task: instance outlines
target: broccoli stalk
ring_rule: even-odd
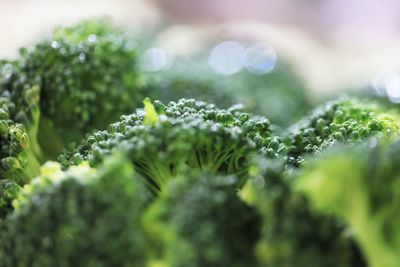
[[[342,147],[330,151],[307,165],[295,184],[295,189],[306,195],[315,209],[321,213],[334,215],[344,220],[353,233],[355,238],[362,250],[370,266],[375,267],[379,266],[386,267],[398,266],[400,259],[400,234],[398,230],[400,206],[399,200],[400,146],[400,140],[388,141],[373,139],[369,143],[350,148]]]

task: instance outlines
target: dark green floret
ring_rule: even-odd
[[[298,165],[302,163],[304,155],[318,153],[336,142],[352,143],[361,141],[374,135],[390,135],[399,133],[399,122],[400,118],[397,113],[380,105],[376,102],[368,100],[359,100],[351,97],[350,99],[340,100],[328,103],[315,110],[313,114],[292,127],[292,132],[289,136],[288,141],[288,160],[290,164]]]
[[[306,165],[296,184],[296,189],[307,196],[315,210],[322,214],[332,214],[344,220],[348,228],[352,232],[370,267],[382,266],[387,267],[398,266],[400,259],[400,233],[399,229],[400,219],[400,140],[396,139],[391,141],[373,138],[368,142],[351,148],[342,146],[333,149],[325,153],[319,158]]]
[[[15,122],[12,118],[16,111],[16,105],[10,101],[9,97],[4,96],[0,98],[0,179],[8,179],[22,185],[29,181],[31,178],[39,173],[39,165],[34,153],[34,147],[30,141],[29,133],[23,124]],[[18,114],[22,117],[22,111]]]
[[[147,202],[148,193],[140,181],[134,174],[131,165],[126,163],[123,157],[117,155],[108,160],[104,165],[95,170],[86,165],[73,167],[64,172],[57,163],[48,163],[43,167],[41,175],[23,188],[18,197],[13,203],[15,210],[2,222],[0,234],[0,265],[5,267],[26,266],[38,267],[69,266],[80,266],[84,267],[101,266],[145,266],[145,255],[148,248],[140,220],[140,216]]]
[[[0,182],[0,224],[2,220],[2,219],[6,217],[9,213],[11,213],[13,209],[12,205],[12,201],[16,198],[21,188],[17,183],[12,180],[6,179],[1,179]]]
[[[36,116],[28,116],[27,129],[38,129],[37,136],[31,136],[37,138],[47,157],[54,158],[68,142],[80,140],[84,135],[92,130],[104,128],[122,115],[133,111],[143,98],[138,88],[139,76],[137,69],[137,50],[132,38],[106,20],[89,20],[70,27],[56,29],[52,36],[38,43],[32,47],[21,49],[19,59],[6,65],[7,70],[3,72],[3,84],[4,90],[8,91],[15,103],[19,103],[28,90],[35,87],[40,93],[39,105],[40,109],[40,120]]]
[[[248,160],[251,154],[262,153],[274,158],[284,149],[278,138],[273,136],[271,125],[268,120],[262,117],[252,117],[248,114],[240,111],[239,107],[233,107],[226,110],[217,108],[213,105],[191,99],[183,99],[177,102],[170,102],[167,106],[156,100],[153,105],[146,99],[144,112],[138,112],[131,115],[123,116],[119,122],[113,124],[105,131],[100,131],[91,135],[82,143],[74,149],[63,154],[59,157],[59,161],[65,166],[77,164],[85,160],[89,161],[92,166],[96,166],[116,147],[127,151],[128,156],[138,172],[145,178],[154,192],[158,192],[169,179],[174,177],[183,169],[187,168],[207,170],[213,173],[232,174],[243,178],[247,173]]]
[[[232,176],[216,176],[212,174],[192,172],[186,175],[170,181],[165,189],[146,212],[145,219],[146,228],[155,242],[154,261],[159,264],[153,266],[194,267],[205,267],[224,266],[239,267],[256,266],[254,251],[255,246],[261,231],[261,219],[255,210],[246,204],[237,196],[236,177]]]
[[[281,159],[273,159],[257,158],[250,170],[251,178],[241,190],[240,196],[260,213],[263,219],[262,235],[257,245],[256,254],[262,266],[273,266],[280,267],[299,266],[318,267],[322,266],[329,267],[341,266],[346,267],[365,267],[366,265],[358,249],[346,230],[342,221],[330,216],[326,216],[313,212],[307,201],[301,194],[297,194],[291,187],[293,176],[290,171],[285,169],[285,161]]]

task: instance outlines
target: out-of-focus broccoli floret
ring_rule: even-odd
[[[2,222],[0,234],[0,265],[5,267],[24,266],[50,267],[57,266],[145,266],[147,246],[142,225],[140,221],[140,215],[146,205],[148,194],[140,179],[135,178],[131,165],[126,163],[122,156],[114,156],[97,169],[92,169],[87,165],[75,166],[64,172],[57,163],[48,163],[43,166],[41,175],[23,188],[13,203],[15,210]]]
[[[213,103],[218,103],[218,106],[222,108],[227,108],[237,103],[241,102],[234,93],[229,90],[224,78],[218,76],[207,70],[200,64],[195,64],[191,61],[184,61],[183,59],[179,59],[180,61],[175,63],[170,69],[159,71],[161,72],[151,72],[143,75],[144,89],[148,94],[147,96],[153,99],[157,99],[163,102],[177,101],[182,98],[193,99]]]
[[[252,177],[240,191],[240,196],[260,213],[263,219],[263,228],[262,236],[257,246],[256,253],[262,266],[271,266],[282,267],[299,266],[318,267],[322,266],[331,267],[337,266],[350,267],[366,267],[365,263],[358,249],[346,231],[342,222],[331,216],[326,216],[315,213],[311,210],[305,198],[292,190],[291,185],[293,177],[285,168],[285,161],[281,159],[274,159],[256,158],[249,174]]]
[[[365,139],[374,135],[389,135],[399,133],[399,115],[392,111],[379,105],[375,102],[366,100],[358,100],[354,98],[349,99],[341,100],[328,103],[315,110],[313,114],[307,117],[293,127],[292,132],[288,138],[288,160],[290,164],[299,165],[303,160],[303,156],[312,153],[318,153],[338,141],[343,142],[353,142]]]
[[[137,50],[133,41],[123,31],[112,25],[106,20],[99,19],[82,22],[70,27],[56,29],[51,37],[39,43],[28,49],[21,49],[20,58],[14,62],[7,63],[4,67],[2,83],[5,90],[9,92],[14,102],[19,102],[26,90],[37,87],[40,92],[40,120],[30,120],[27,126],[28,132],[32,126],[40,132],[30,139],[37,138],[46,155],[53,159],[70,141],[78,141],[87,133],[94,129],[104,128],[123,114],[133,112],[137,105],[144,97],[138,88],[139,78],[137,67]]]
[[[254,253],[254,249],[261,232],[261,218],[255,210],[246,204],[237,196],[236,177],[232,176],[218,176],[208,173],[194,172],[170,181],[164,190],[147,211],[144,222],[148,232],[156,243],[153,247],[159,249],[154,251],[155,262],[158,262],[161,266],[182,267],[205,267],[224,266],[239,267],[256,266],[256,261]]]
[[[233,107],[226,110],[217,108],[213,105],[198,101],[183,99],[177,102],[170,102],[167,106],[156,100],[153,107],[149,100],[145,100],[145,114],[137,113],[122,117],[120,121],[111,125],[106,131],[101,131],[89,136],[83,143],[72,150],[66,152],[59,157],[59,161],[65,166],[77,164],[87,159],[94,166],[101,162],[104,157],[117,147],[126,151],[138,173],[145,177],[150,187],[155,192],[159,191],[166,181],[175,176],[184,168],[206,170],[216,173],[238,175],[241,179],[248,173],[246,168],[249,156],[254,153],[264,153],[271,156],[275,156],[284,148],[277,137],[273,136],[269,121],[262,117],[253,117]]]
[[[286,64],[280,64],[271,72],[261,75],[254,74],[247,71],[243,71],[235,75],[229,76],[221,76],[211,71],[208,65],[179,58],[170,69],[145,75],[145,87],[149,87],[146,91],[150,93],[149,97],[163,101],[176,101],[182,98],[193,98],[207,102],[218,103],[219,107],[226,108],[237,103],[242,103],[246,111],[266,116],[271,120],[271,122],[282,127],[286,127],[307,113],[310,109],[312,104],[301,81],[296,77],[291,69]],[[204,60],[200,55],[198,61]]]
[[[343,147],[335,148],[306,165],[304,169],[296,183],[296,189],[307,196],[314,208],[322,214],[332,214],[344,220],[361,248],[366,259],[371,267],[390,267],[398,266],[400,261],[400,233],[398,228],[400,221],[400,143],[398,139],[390,141],[373,138],[369,142],[355,147]]]
[[[246,109],[256,114],[260,114],[268,117],[272,123],[276,124],[282,127],[286,127],[307,114],[313,105],[303,83],[285,63],[278,63],[275,69],[268,73],[261,75],[254,74],[247,71],[243,71],[238,74],[232,76],[226,77],[226,86],[229,93],[235,96],[235,100],[244,104]]]

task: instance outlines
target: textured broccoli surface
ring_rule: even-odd
[[[0,180],[0,222],[13,210],[12,206],[12,202],[17,196],[21,189],[21,188],[17,183],[12,180],[5,179],[1,179],[3,180]]]
[[[6,71],[3,71],[2,83],[5,91],[10,93],[14,102],[18,102],[29,88],[37,88],[40,92],[39,104],[40,108],[40,120],[29,119],[28,129],[32,128],[39,129],[39,133],[30,139],[38,138],[44,152],[52,158],[57,155],[65,145],[72,141],[78,141],[87,133],[94,129],[102,129],[125,113],[133,112],[137,105],[144,98],[138,90],[139,76],[137,69],[137,53],[134,42],[122,31],[105,20],[89,20],[70,27],[56,29],[51,37],[39,43],[28,49],[21,49],[20,58],[5,65]]]
[[[77,164],[85,160],[89,161],[92,166],[96,166],[115,148],[126,150],[138,173],[147,179],[148,184],[154,192],[158,192],[169,179],[176,176],[183,169],[188,168],[204,170],[208,170],[213,173],[234,174],[242,178],[247,174],[247,163],[250,155],[256,153],[263,153],[274,158],[280,151],[284,149],[278,138],[274,137],[269,121],[262,117],[253,117],[233,107],[226,110],[217,108],[213,105],[191,99],[183,99],[177,102],[170,102],[167,106],[157,100],[152,105],[149,100],[145,100],[145,111],[122,117],[120,121],[111,125],[106,131],[100,131],[89,136],[82,144],[60,156],[59,161],[65,166]]]
[[[314,113],[304,119],[293,127],[287,139],[288,147],[288,162],[298,166],[303,162],[303,156],[312,153],[318,153],[336,142],[348,142],[352,143],[364,140],[369,137],[375,135],[390,135],[399,133],[399,114],[387,108],[380,106],[377,102],[365,100],[360,100],[352,98],[327,103],[314,111]]]
[[[191,172],[191,173],[173,180],[168,185],[158,198],[154,201],[146,212],[145,221],[146,228],[155,241],[154,247],[159,249],[153,253],[154,261],[163,266],[184,267],[188,266],[197,267],[229,266],[233,267],[256,266],[256,261],[254,253],[254,249],[261,232],[261,218],[255,210],[243,202],[237,195],[237,178],[233,176],[216,176],[210,173]]]
[[[38,174],[39,170],[39,164],[35,156],[35,146],[34,142],[32,143],[29,137],[29,132],[23,124],[16,122],[15,118],[23,120],[25,114],[23,109],[18,110],[17,106],[6,94],[0,97],[0,175],[0,179],[10,179],[21,185],[30,180],[31,177]]]
[[[348,226],[362,250],[366,259],[371,267],[382,266],[387,267],[398,266],[400,259],[400,234],[398,228],[400,221],[399,215],[400,209],[399,195],[400,189],[400,141],[396,139],[391,141],[372,138],[369,142],[355,147],[340,147],[333,149],[307,165],[297,181],[296,189],[306,195],[314,208],[322,214],[332,214],[343,219]]]
[[[41,175],[23,188],[13,203],[15,210],[2,222],[0,234],[0,265],[5,267],[26,266],[40,267],[71,266],[145,266],[147,246],[139,217],[147,201],[148,194],[140,180],[135,178],[131,165],[126,163],[123,157],[114,156],[97,169],[92,169],[87,165],[75,166],[64,172],[57,163],[47,163],[42,169]]]
[[[256,158],[253,165],[250,169],[251,178],[241,190],[240,196],[260,213],[263,219],[262,235],[257,245],[256,254],[262,266],[273,266],[280,267],[301,266],[318,267],[322,266],[331,267],[337,266],[360,267],[365,267],[366,265],[357,247],[346,230],[342,221],[337,219],[333,216],[327,216],[313,212],[306,199],[291,188],[293,181],[293,175],[291,171],[285,170],[285,161],[281,159],[274,159]]]

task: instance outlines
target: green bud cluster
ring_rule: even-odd
[[[155,241],[153,254],[159,264],[163,266],[186,267],[184,266],[201,267],[224,266],[238,267],[256,266],[254,248],[261,232],[261,218],[257,212],[238,197],[236,188],[237,180],[236,176],[218,176],[208,173],[199,173],[193,171],[169,182],[166,188],[161,194],[150,206],[146,212],[144,221],[150,237]]]
[[[315,110],[313,114],[294,126],[291,133],[288,138],[288,162],[295,165],[301,164],[304,155],[309,154],[317,153],[337,142],[348,142],[352,143],[363,140],[374,135],[389,135],[399,133],[398,115],[393,113],[389,110],[385,110],[376,103],[372,101],[360,101],[356,99],[347,99],[329,103]]]
[[[262,117],[252,117],[234,107],[228,110],[218,109],[213,105],[190,99],[183,99],[177,102],[170,102],[167,106],[158,101],[154,101],[154,108],[157,113],[157,119],[154,124],[149,125],[142,122],[152,114],[136,113],[122,117],[120,121],[111,125],[106,131],[99,131],[89,136],[85,141],[75,148],[62,154],[58,160],[65,166],[78,164],[87,159],[93,167],[98,164],[116,148],[126,150],[138,173],[144,176],[153,191],[158,192],[169,179],[176,176],[182,168],[192,168],[211,171],[213,173],[234,174],[242,177],[246,175],[248,171],[246,167],[251,154],[262,153],[270,157],[275,157],[284,150],[283,144],[274,136],[268,120]]]
[[[5,267],[18,266],[40,266],[44,267],[57,266],[145,266],[145,254],[149,249],[146,244],[140,220],[140,215],[148,200],[148,195],[140,179],[132,179],[135,175],[130,164],[126,162],[123,156],[116,155],[108,160],[103,166],[95,170],[84,164],[79,166],[73,167],[64,172],[58,164],[50,162],[43,166],[41,175],[23,188],[13,202],[14,212],[7,217],[1,224],[0,239],[0,265]],[[0,182],[0,194],[3,194],[3,184]]]

